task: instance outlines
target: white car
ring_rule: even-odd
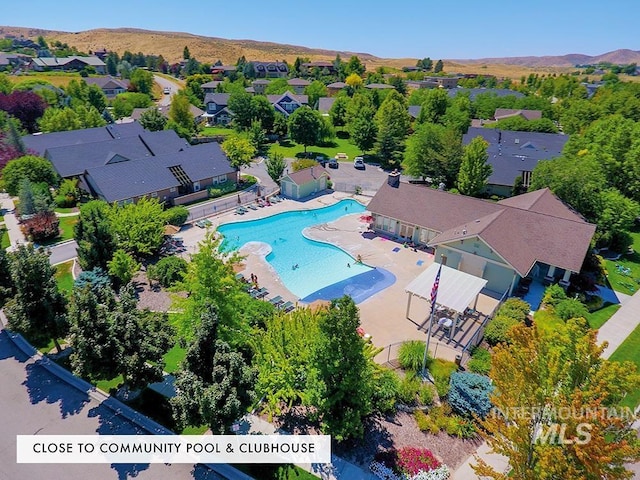
[[[363,170],[365,169],[365,165],[363,157],[357,156],[359,157],[355,157],[354,162],[354,168]]]
[[[171,94],[171,88],[169,87],[165,87],[164,90],[164,94],[167,95]]]

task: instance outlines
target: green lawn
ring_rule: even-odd
[[[255,478],[263,480],[317,480],[318,477],[294,465],[288,464],[284,465],[272,464],[233,464],[234,467]]]
[[[112,388],[116,388],[123,383],[123,376],[119,375],[113,379],[107,380],[101,380],[96,382],[96,386],[104,392],[109,393]]]
[[[612,361],[632,361],[640,370],[640,356],[638,353],[640,350],[640,325],[634,329],[634,330],[614,352],[609,359]],[[621,405],[634,408],[640,403],[640,388],[628,394],[623,401]]]
[[[79,213],[79,209],[76,207],[65,208],[61,207],[57,207],[53,210],[57,213],[65,214],[72,213]]]
[[[226,136],[236,131],[232,128],[230,128],[219,126],[213,126],[211,127],[204,127],[201,133],[202,136]]]
[[[70,294],[73,288],[74,282],[72,272],[73,264],[73,260],[57,265],[56,268],[55,278],[58,285],[58,289],[63,293]]]
[[[353,144],[347,138],[335,138],[335,146],[325,147],[309,146],[307,152],[307,157],[314,158],[321,154],[329,158],[333,158],[338,153],[346,153],[350,159],[346,162],[352,162],[356,156],[362,155],[362,151],[358,147]],[[303,157],[304,153],[304,146],[295,143],[290,141],[284,141],[281,143],[274,143],[273,148],[282,153],[287,158],[296,158]]]
[[[9,236],[8,231],[6,228],[0,228],[0,248],[5,249],[9,247],[10,245],[10,240]]]
[[[61,233],[56,237],[42,242],[39,244],[46,246],[73,239],[74,231],[74,225],[78,222],[79,214],[74,216],[64,217],[59,217],[59,226]]]
[[[173,373],[177,370],[180,363],[186,356],[186,349],[181,347],[177,344],[167,352],[164,357],[165,365],[164,370],[168,373]]]
[[[614,290],[631,295],[637,291],[640,286],[640,228],[635,228],[631,233],[633,241],[632,247],[634,252],[632,255],[623,255],[619,260],[605,260],[609,283]]]
[[[589,313],[587,320],[589,324],[592,329],[598,329],[620,308],[620,304],[608,304],[602,308],[593,312]]]

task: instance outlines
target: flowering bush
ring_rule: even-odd
[[[397,452],[397,466],[400,471],[410,476],[415,475],[422,471],[428,472],[439,467],[440,463],[435,457],[431,451],[427,449],[423,449],[412,447],[404,447]]]
[[[410,477],[403,474],[397,474],[390,468],[380,462],[375,461],[370,464],[371,472],[382,480],[447,480],[450,475],[450,471],[446,465],[442,465],[430,471],[420,471],[415,475]]]
[[[445,465],[440,465],[439,467],[433,470],[429,471],[421,471],[417,474],[410,479],[412,480],[445,480],[449,478],[450,474],[448,467]]]
[[[403,480],[403,477],[398,476],[393,470],[382,463],[374,461],[370,465],[370,469],[372,473],[383,480]]]

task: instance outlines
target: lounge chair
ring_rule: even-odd
[[[277,306],[279,309],[284,311],[288,313],[289,312],[295,309],[295,305],[292,302],[288,301],[286,302],[281,304]]]
[[[272,305],[277,306],[283,303],[284,303],[284,301],[281,296],[277,296],[270,299],[269,300],[269,301]]]
[[[254,296],[256,298],[262,298],[268,295],[269,293],[267,289],[263,287],[262,288],[255,290],[254,288],[254,293],[251,295]]]
[[[239,207],[237,209],[236,207],[235,213],[239,215],[245,215],[243,214],[247,212],[243,209]]]
[[[244,283],[247,283],[247,281],[243,274],[241,273],[237,273],[235,276],[236,280],[238,280]]]
[[[255,204],[251,203],[252,204],[248,204],[247,207],[253,210],[257,210],[258,208]]]

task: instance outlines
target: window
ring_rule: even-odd
[[[170,190],[171,193],[175,193],[176,191],[176,187],[171,187]]]
[[[522,185],[527,188],[530,186],[531,182],[532,172],[530,171],[522,171]]]
[[[193,184],[193,188],[195,192],[200,191],[200,182],[198,181],[199,182],[194,182]]]
[[[228,179],[226,175],[220,175],[222,176],[218,176],[217,179],[218,183],[223,184],[221,183],[226,183]]]
[[[158,193],[156,192],[151,192],[150,196],[153,197],[157,197],[158,195]]]

